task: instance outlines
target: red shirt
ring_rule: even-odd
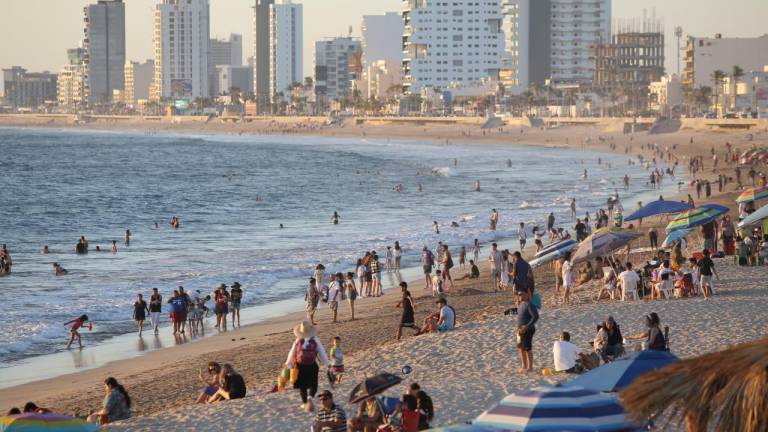
[[[418,411],[410,410],[405,407],[402,411],[402,427],[404,432],[418,432],[419,428],[419,422],[420,414]]]

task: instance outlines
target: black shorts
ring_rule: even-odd
[[[530,327],[527,331],[520,335],[520,343],[516,344],[518,348],[524,351],[532,351],[532,342],[535,331],[535,327]]]
[[[423,266],[423,270],[424,274],[431,274],[432,268],[432,266]]]

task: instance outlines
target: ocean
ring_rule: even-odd
[[[371,248],[382,252],[397,239],[404,249],[403,267],[416,267],[422,245],[434,247],[439,239],[449,244],[457,261],[458,248],[477,238],[483,243],[514,237],[519,223],[544,226],[550,210],[569,229],[573,224],[567,212],[571,197],[576,197],[579,216],[603,206],[608,196],[618,189],[626,209],[635,209],[637,196],[646,190],[647,173],[638,166],[627,166],[628,155],[516,145],[470,145],[372,139],[283,136],[212,136],[6,128],[0,129],[0,243],[6,244],[14,262],[12,275],[0,278],[0,291],[4,296],[4,319],[0,321],[0,364],[13,367],[28,358],[63,351],[69,332],[62,324],[85,313],[96,323],[92,332],[85,332],[86,344],[92,346],[136,330],[131,308],[137,293],[148,294],[156,286],[166,299],[179,284],[192,292],[211,293],[218,284],[239,281],[245,290],[243,306],[264,308],[291,300],[299,305],[314,265],[323,263],[329,271],[352,271],[355,259]],[[81,257],[73,252],[80,236],[87,237],[92,252]],[[487,231],[490,208],[498,208],[501,218],[496,232]],[[54,276],[51,262],[58,262],[70,272],[67,276]],[[94,252],[95,246],[110,250],[112,240],[117,240],[118,253]],[[172,229],[168,222],[173,215],[181,219],[181,229]],[[626,172],[631,179],[629,191],[624,191],[621,179]],[[132,234],[130,247],[121,240],[128,228]],[[334,210],[340,214],[340,225],[329,222]],[[439,237],[432,230],[433,220],[442,226]],[[474,181],[480,180],[482,190],[474,192]],[[50,247],[50,254],[41,254],[44,244]]]

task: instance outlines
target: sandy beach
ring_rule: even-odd
[[[294,390],[268,395],[293,339],[291,329],[305,314],[296,313],[187,344],[152,352],[136,358],[114,362],[103,367],[0,390],[0,407],[6,409],[32,400],[57,412],[84,414],[101,406],[103,378],[115,375],[134,398],[133,419],[109,426],[109,430],[242,430],[277,431],[306,429],[312,417],[299,410],[299,396]],[[390,292],[378,299],[365,299],[357,303],[358,320],[349,322],[346,304],[340,308],[341,323],[331,325],[327,307],[319,315],[320,337],[328,346],[333,335],[342,337],[348,373],[343,384],[333,391],[343,402],[354,384],[363,378],[381,371],[397,372],[406,364],[414,369],[404,383],[418,382],[435,400],[437,415],[433,426],[468,421],[508,393],[538,385],[544,378],[539,374],[517,374],[518,361],[514,346],[514,321],[501,313],[515,302],[510,292],[492,292],[484,262],[480,281],[458,283],[448,302],[458,311],[459,328],[453,333],[413,337],[408,334],[400,343],[393,340],[400,312],[393,306],[399,295]],[[535,369],[552,366],[551,346],[561,331],[570,331],[576,344],[583,347],[592,340],[595,324],[611,313],[627,335],[642,332],[642,316],[655,310],[664,324],[670,326],[671,351],[681,357],[694,356],[767,336],[768,314],[763,306],[768,296],[765,286],[766,267],[736,267],[730,257],[715,261],[721,278],[711,302],[700,298],[663,301],[607,302],[594,303],[588,290],[577,291],[573,306],[560,306],[554,301],[552,273],[547,265],[537,270],[536,279],[545,301],[534,343]],[[464,134],[468,126],[430,125],[402,127],[373,126],[327,129],[315,133],[332,136],[360,136],[442,140],[452,142],[525,144],[612,152],[608,143],[616,144],[615,153],[626,153],[627,159],[651,153],[640,147],[650,143],[669,148],[680,160],[679,177],[688,180],[686,165],[690,156],[705,155],[707,170],[702,176],[711,180],[723,173],[731,175],[732,167],[712,173],[710,149],[714,147],[722,155],[726,141],[739,150],[768,142],[766,131],[734,132],[687,130],[659,135],[617,133],[589,126],[567,127],[549,130],[510,128],[483,136],[476,125],[470,137]],[[200,389],[196,371],[212,360],[232,364],[246,378],[249,395],[243,400],[208,406],[192,405]],[[411,292],[417,296],[417,322],[435,310],[434,301],[419,281],[412,283]],[[729,184],[724,192],[702,202],[722,202],[734,208],[735,184]],[[210,133],[275,133],[271,128],[250,132],[245,126],[233,125],[228,129],[210,127]],[[390,392],[394,396],[406,389],[404,384]],[[349,416],[353,407],[342,403]],[[690,191],[684,186],[681,190],[682,198]],[[637,246],[647,246],[647,236]],[[634,209],[634,203],[625,203],[625,207]]]

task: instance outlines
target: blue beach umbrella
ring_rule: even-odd
[[[689,204],[684,202],[661,200],[656,200],[645,205],[625,218],[624,221],[630,221],[654,216],[662,214],[671,214],[678,213],[695,208]]]
[[[746,228],[761,223],[764,219],[768,218],[768,205],[765,205],[751,214],[744,218],[738,225],[739,228]]]
[[[617,392],[629,385],[637,378],[645,373],[661,368],[671,363],[679,361],[678,357],[668,352],[651,350],[638,352],[591,370],[572,380],[564,383],[564,386],[570,386],[605,392]]]
[[[452,425],[454,426],[449,426],[437,428],[430,428],[429,431],[432,432],[515,432],[510,429],[504,429],[492,427],[483,426],[475,425]]]
[[[663,247],[671,247],[674,243],[674,242],[687,236],[693,229],[688,228],[686,229],[682,229],[673,231],[669,234],[667,236],[661,245]]]
[[[577,387],[556,385],[536,388],[507,396],[497,405],[479,416],[472,422],[473,426],[493,427],[503,430],[525,432],[568,431],[577,432],[581,431],[602,432],[637,431],[642,429],[626,417],[624,410],[616,398],[608,394]]]
[[[562,249],[562,248],[572,244],[578,244],[577,240],[569,239],[557,241],[546,246],[540,251],[535,254],[535,258],[538,258],[542,256],[547,255],[552,252],[556,250]]]

